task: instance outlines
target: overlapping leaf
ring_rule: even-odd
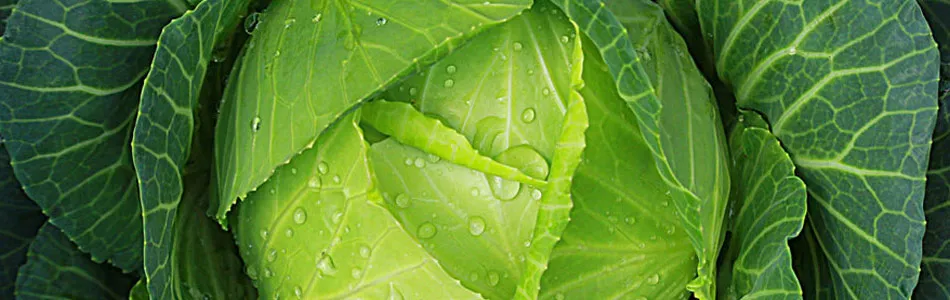
[[[468,37],[490,26],[507,20],[530,6],[531,0],[477,1],[429,1],[413,2],[386,0],[340,1],[316,0],[312,1],[275,1],[247,28],[254,31],[239,69],[232,73],[229,87],[215,135],[216,180],[218,189],[217,205],[211,209],[222,222],[231,205],[266,180],[277,166],[287,162],[293,155],[312,145],[318,135],[332,122],[358,103],[411,71],[445,55]]]
[[[6,26],[6,20],[10,15],[15,6],[16,6],[17,0],[0,0],[0,35],[2,35],[5,30]]]
[[[587,146],[574,178],[572,189],[573,208],[570,222],[551,256],[549,267],[542,278],[541,299],[639,299],[644,296],[653,299],[684,299],[689,296],[685,285],[695,277],[696,257],[687,235],[672,206],[668,188],[656,169],[653,156],[640,133],[634,113],[628,109],[616,91],[616,86],[604,62],[593,45],[586,41],[583,74],[585,85],[580,92],[588,109],[590,128],[585,132]]]
[[[248,0],[210,0],[204,2],[163,29],[152,65],[144,85],[132,142],[132,153],[136,168],[145,224],[145,269],[149,293],[157,299],[176,298],[250,298],[253,291],[246,291],[248,282],[241,274],[241,263],[228,235],[206,218],[202,210],[209,207],[207,193],[211,166],[210,134],[194,134],[200,127],[210,129],[214,125],[211,117],[201,119],[201,114],[209,116],[215,113],[216,103],[221,96],[219,75],[207,72],[212,60],[221,60],[215,50],[224,47],[248,6]]]
[[[91,261],[89,255],[82,252],[57,228],[51,224],[47,223],[41,227],[36,238],[30,246],[28,256],[27,263],[21,267],[16,282],[16,295],[18,299],[128,299],[129,292],[136,280],[124,274],[118,269],[106,264],[102,264]]]
[[[460,279],[465,286],[493,299],[535,298],[551,250],[567,223],[570,206],[569,185],[583,148],[583,132],[587,123],[582,100],[573,88],[580,83],[582,55],[576,31],[557,8],[546,2],[538,2],[531,10],[501,26],[481,34],[439,62],[384,94],[387,99],[414,103],[420,112],[438,119],[473,146],[479,156],[484,155],[548,183],[542,186],[506,180],[503,172],[482,168],[470,168],[466,161],[473,155],[454,157],[439,153],[462,153],[460,146],[446,145],[439,131],[405,131],[444,149],[412,148],[413,143],[380,142],[372,147],[371,158],[389,208],[404,227],[409,229],[443,265],[450,274]],[[415,127],[397,120],[391,125],[407,129]],[[459,256],[458,252],[479,253],[479,258]],[[424,178],[423,182],[409,184],[404,178]],[[436,155],[439,161],[428,161],[428,155]],[[406,140],[394,133],[395,141]]]
[[[729,178],[726,162],[726,143],[712,90],[689,56],[684,42],[667,22],[660,8],[651,2],[643,1],[613,2],[607,4],[592,0],[588,1],[556,1],[591,39],[599,49],[616,81],[621,96],[636,114],[643,136],[653,152],[661,175],[672,188],[673,201],[683,221],[699,259],[699,277],[689,286],[700,299],[714,297],[716,260],[722,241],[723,217],[728,196]]]
[[[908,299],[917,282],[924,228],[924,178],[936,112],[937,52],[928,27],[915,1],[737,1],[702,0],[696,3],[704,33],[712,39],[719,76],[734,89],[739,107],[761,112],[796,164],[799,174],[808,187],[810,224],[832,277],[822,281],[822,286],[831,286],[831,295],[836,298]]]
[[[923,256],[919,283],[914,291],[914,296],[923,299],[933,299],[950,298],[950,138],[950,67],[950,1],[942,0],[923,0],[919,2],[929,23],[940,50],[942,66],[938,117],[933,137],[933,142],[927,175],[926,194],[924,201],[924,210],[927,222],[923,243]]]
[[[730,141],[732,153],[734,188],[732,192],[734,215],[728,229],[732,233],[729,248],[722,260],[719,294],[721,299],[802,299],[802,291],[792,265],[792,254],[787,241],[799,235],[805,221],[807,193],[805,185],[794,173],[794,164],[776,139],[767,129],[767,124],[754,112],[745,112],[731,134]]]
[[[142,229],[141,212],[130,148],[132,124],[141,89],[141,80],[148,68],[161,28],[172,18],[187,9],[180,1],[119,1],[31,0],[20,1],[10,17],[0,47],[0,131],[5,138],[14,170],[26,192],[50,217],[50,221],[62,230],[97,262],[108,260],[125,271],[140,269],[142,254]]]
[[[356,123],[355,113],[343,119],[318,138],[314,148],[306,150],[278,169],[272,178],[238,206],[235,224],[236,237],[250,276],[254,279],[262,298],[340,299],[345,298],[389,299],[439,298],[444,299],[479,299],[479,295],[464,288],[441,268],[437,260],[428,253],[404,230],[381,202],[368,161],[368,147]]]
[[[19,183],[14,176],[12,168],[9,163],[11,159],[0,141],[0,200],[0,220],[4,220],[0,226],[0,298],[12,299],[14,294],[14,285],[18,268],[25,262],[28,248],[30,244],[34,239],[41,225],[46,222],[46,218],[36,204],[25,195]]]

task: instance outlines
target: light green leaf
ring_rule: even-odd
[[[149,293],[157,299],[200,299],[204,297],[233,299],[254,297],[247,278],[241,275],[241,264],[229,236],[208,219],[202,211],[208,207],[207,191],[211,170],[210,134],[192,134],[200,131],[211,132],[216,103],[221,96],[219,85],[221,75],[207,71],[221,66],[208,66],[214,60],[221,60],[218,49],[225,47],[248,5],[248,0],[207,0],[164,28],[150,71],[145,81],[132,141],[132,153],[137,173],[145,224],[145,269]]]
[[[932,30],[939,47],[942,62],[939,107],[937,122],[935,126],[927,176],[924,210],[927,223],[923,243],[923,253],[920,280],[914,291],[914,296],[923,299],[935,299],[950,298],[950,138],[950,67],[950,0],[920,0],[920,4]]]
[[[384,0],[339,1],[314,0],[310,1],[273,1],[264,13],[256,16],[257,23],[247,22],[254,33],[246,48],[241,67],[231,74],[228,92],[223,103],[215,137],[215,153],[218,191],[217,204],[211,213],[224,223],[225,214],[233,203],[255,189],[268,178],[277,166],[285,163],[299,152],[312,146],[316,138],[328,125],[357,104],[417,68],[445,55],[466,39],[490,26],[508,20],[531,5],[531,0],[475,1],[471,0],[425,1],[412,2]]]
[[[538,188],[543,188],[546,182],[528,175],[513,167],[495,161],[489,157],[483,156],[476,151],[464,136],[445,126],[438,120],[427,117],[407,103],[379,100],[368,103],[361,107],[362,121],[383,133],[391,136],[401,143],[418,149],[458,165],[470,168],[477,171],[510,180],[532,185]],[[548,174],[548,165],[544,163],[538,173]],[[420,135],[419,132],[428,132],[428,135]]]
[[[732,196],[735,213],[729,225],[731,236],[728,250],[723,257],[721,266],[719,295],[721,299],[802,299],[802,290],[792,266],[792,254],[787,242],[800,234],[805,220],[807,195],[805,185],[794,173],[794,164],[776,139],[767,129],[753,124],[766,124],[755,112],[743,112],[730,138],[734,185]]]
[[[580,85],[582,57],[576,31],[558,9],[548,3],[541,2],[521,16],[474,38],[466,45],[400,86],[389,89],[385,98],[414,103],[421,112],[434,117],[470,142],[479,153],[523,172],[532,177],[547,180],[549,184],[538,187],[507,180],[493,172],[484,173],[466,167],[458,160],[440,159],[437,150],[385,141],[372,146],[371,156],[380,186],[389,208],[405,228],[416,236],[453,276],[460,279],[465,286],[492,299],[536,298],[542,273],[546,267],[550,252],[567,223],[571,206],[569,192],[570,181],[583,149],[583,133],[587,123],[582,100],[573,87]],[[415,132],[419,139],[436,138],[440,131],[428,130]],[[477,257],[457,256],[458,252],[477,253]],[[400,123],[404,131],[419,125]],[[421,178],[420,182],[407,183],[405,178]]]
[[[140,270],[142,261],[142,228],[141,211],[130,148],[132,124],[141,88],[141,81],[147,71],[161,28],[172,18],[186,10],[179,1],[116,2],[102,1],[79,2],[56,0],[21,0],[11,16],[0,46],[0,131],[5,138],[15,172],[26,192],[50,217],[50,221],[62,230],[97,262],[109,261],[125,271]]]
[[[237,207],[235,225],[236,237],[249,274],[254,280],[262,298],[340,299],[345,298],[386,299],[480,299],[479,295],[464,288],[441,268],[438,261],[423,249],[399,224],[381,202],[368,161],[368,147],[356,124],[357,114],[351,114],[334,125],[318,138],[314,148],[306,150],[291,160],[289,164],[278,168],[273,177]]]
[[[650,148],[645,143],[633,112],[626,107],[604,62],[593,45],[585,41],[583,77],[585,85],[580,91],[589,112],[590,126],[585,135],[587,146],[571,187],[574,206],[568,226],[551,256],[549,267],[542,278],[541,299],[639,299],[644,296],[653,299],[687,299],[686,284],[696,276],[696,255],[684,230],[670,203],[669,189],[658,173]]]
[[[936,98],[938,71],[937,48],[916,1],[806,1],[802,2],[745,0],[739,1],[701,0],[697,7],[704,34],[712,37],[719,76],[733,88],[739,108],[760,111],[797,166],[797,171],[808,187],[809,198],[808,215],[823,257],[831,269],[831,277],[822,285],[831,285],[834,298],[908,299],[917,282],[924,229],[923,197],[928,154],[937,106]]]
[[[10,161],[9,155],[0,141],[0,200],[0,220],[4,220],[0,226],[0,298],[7,299],[12,299],[14,295],[14,284],[18,269],[26,260],[27,251],[30,244],[34,239],[40,227],[46,222],[46,218],[35,203],[25,195],[19,183],[14,176]]]
[[[41,227],[36,238],[30,246],[28,254],[27,263],[21,267],[16,282],[16,299],[127,299],[130,290],[135,282],[135,278],[129,277],[110,265],[96,263],[91,260],[88,254],[81,252],[58,228],[48,223]]]
[[[673,201],[699,258],[697,279],[689,285],[699,299],[714,298],[715,284],[715,266],[722,240],[722,229],[730,182],[726,161],[726,143],[715,99],[711,88],[689,56],[685,43],[667,22],[662,10],[652,2],[644,1],[611,2],[606,4],[595,1],[566,0],[557,2],[592,40],[603,56],[611,73],[616,80],[620,94],[637,116],[641,132],[654,155],[661,176],[671,187]]]

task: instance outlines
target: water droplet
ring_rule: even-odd
[[[663,201],[661,204],[662,206],[667,207],[669,205],[669,201]]]
[[[334,175],[332,178],[333,182],[337,184],[339,184],[341,182],[341,178],[337,175]]]
[[[480,192],[478,188],[473,187],[470,192],[470,195],[473,197],[478,197],[480,194]]]
[[[318,177],[314,176],[309,180],[308,185],[311,189],[317,189],[321,187],[321,179]]]
[[[636,223],[636,218],[631,216],[632,217],[628,217],[624,218],[624,222],[630,225],[632,225]]]
[[[288,237],[293,237],[294,233],[294,231],[292,229],[288,228],[285,232],[285,236]]]
[[[403,208],[408,208],[410,204],[410,197],[404,194],[398,194],[395,199],[395,202],[398,207]]]
[[[273,195],[274,194],[276,193],[276,190],[273,188],[272,187],[269,191],[269,193]]]
[[[294,287],[294,292],[295,296],[299,299],[302,298],[302,291],[301,287],[297,286]]]
[[[449,74],[453,74],[457,71],[457,67],[454,65],[448,65],[446,68],[446,72]]]
[[[343,216],[343,213],[341,212],[337,212],[332,215],[331,220],[334,224],[339,224]]]
[[[362,270],[359,268],[353,268],[351,272],[352,277],[355,279],[359,279],[362,275]]]
[[[367,246],[363,245],[365,246],[361,246],[359,250],[359,255],[364,258],[369,258],[369,257],[371,253],[371,249]]]
[[[273,276],[273,272],[268,268],[265,268],[264,271],[264,276],[265,278],[269,278]]]
[[[246,270],[247,275],[253,280],[257,280],[258,278],[258,274],[256,268],[252,267],[253,266],[248,266]]]
[[[407,166],[409,166],[413,164],[413,160],[411,158],[407,158],[404,160],[404,164]]]
[[[267,239],[269,233],[266,229],[262,229],[260,232],[260,235],[262,239]]]
[[[492,191],[493,195],[500,200],[504,201],[508,201],[514,199],[520,190],[521,184],[517,182],[504,179],[500,177],[496,176],[489,176],[489,186]]]
[[[388,23],[388,20],[385,18],[381,18],[383,17],[376,19],[376,25],[378,26],[382,26]]]
[[[288,28],[289,28],[295,23],[296,19],[292,18],[288,18],[290,19],[285,20],[284,25],[285,29]]]
[[[293,174],[297,174],[297,172],[298,172],[296,168],[291,168],[291,173]]]
[[[544,157],[537,151],[529,145],[521,145],[507,149],[495,158],[499,162],[515,167],[528,175],[536,178],[543,179],[547,177],[549,171],[549,167]]]
[[[563,35],[562,37],[561,35],[560,41],[563,43],[567,43],[571,40],[570,39],[567,35]]]
[[[422,239],[427,239],[431,238],[435,236],[437,232],[436,226],[429,222],[424,223],[418,227],[417,232],[417,236]]]
[[[536,113],[534,109],[530,108],[528,108],[523,111],[521,115],[521,120],[526,123],[530,123],[534,121],[536,116]]]
[[[313,15],[315,16],[311,19],[312,23],[317,23],[321,21],[322,19],[322,15],[323,14],[319,13],[315,15]]]
[[[526,248],[531,246],[532,243],[531,240],[527,240],[522,244],[524,244],[524,248],[525,246]]]
[[[542,197],[542,192],[538,189],[534,189],[533,191],[532,189],[531,195],[534,200],[540,200]]]
[[[523,46],[520,42],[514,42],[513,45],[513,49],[516,51],[518,51],[522,50]]]
[[[421,158],[416,158],[414,161],[414,165],[419,168],[421,168],[425,167],[425,160],[424,160]]]
[[[250,14],[246,17],[246,18],[244,22],[244,29],[247,34],[253,34],[253,33],[256,29],[259,23],[260,13],[255,12]]]
[[[488,272],[488,280],[490,285],[492,286],[496,286],[499,282],[500,278],[497,272],[491,271],[492,272]]]
[[[252,129],[254,133],[255,132],[259,131],[261,128],[261,123],[262,121],[260,117],[255,117],[252,119],[251,126]]]
[[[455,83],[453,79],[448,79],[444,82],[443,86],[447,88],[449,88],[453,87]]]
[[[790,47],[788,50],[788,54],[791,55],[795,55],[797,53],[797,49],[794,47]]]
[[[294,222],[298,224],[303,224],[305,221],[306,223],[307,215],[304,209],[300,207],[296,208],[294,213],[293,216]]]
[[[469,233],[475,236],[480,236],[485,230],[486,225],[484,219],[480,217],[475,216],[469,218]]]
[[[276,259],[278,254],[276,249],[270,249],[272,250],[268,252],[267,259],[268,262],[274,262]]]
[[[410,96],[413,96],[417,94],[417,88],[413,88],[415,87],[411,88],[410,87],[409,92]]]
[[[320,161],[317,166],[318,168],[318,172],[321,174],[326,174],[329,170],[328,164],[326,162]]]
[[[336,267],[331,256],[324,252],[319,256],[317,257],[317,261],[316,266],[318,270],[322,275],[326,275],[331,276],[336,273]]]
[[[438,156],[431,154],[427,154],[427,160],[431,163],[435,163],[439,161],[440,161],[441,158]]]
[[[550,89],[548,88],[543,88],[542,90],[542,94],[545,95],[550,95]]]
[[[654,274],[648,278],[647,279],[647,283],[651,285],[655,285],[658,284],[659,280],[660,279],[658,274]]]

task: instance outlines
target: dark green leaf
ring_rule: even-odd
[[[583,76],[585,85],[581,92],[589,115],[590,127],[585,134],[587,147],[573,180],[572,191],[573,208],[568,225],[552,254],[548,269],[542,278],[541,299],[683,299],[688,297],[686,285],[696,274],[696,255],[671,203],[669,188],[658,173],[652,153],[641,135],[634,113],[628,109],[616,91],[616,86],[603,60],[589,41],[585,41]]]
[[[304,149],[311,147],[319,134],[331,123],[360,102],[413,70],[445,55],[469,37],[492,25],[508,20],[531,5],[531,0],[475,1],[401,1],[387,0],[331,1],[316,0],[312,1],[274,1],[261,15],[255,15],[257,22],[246,22],[253,33],[239,68],[231,76],[215,137],[216,180],[218,191],[217,204],[211,211],[222,223],[232,204],[264,182],[276,168]]]
[[[732,195],[732,203],[735,213],[729,226],[731,234],[730,248],[723,258],[721,267],[719,295],[721,299],[802,299],[802,291],[792,267],[792,255],[787,241],[800,234],[805,219],[807,194],[805,185],[794,173],[794,164],[774,136],[765,128],[752,125],[765,123],[757,113],[745,112],[739,117],[738,127],[732,131],[730,140],[734,179]]]
[[[46,218],[35,203],[25,195],[19,183],[14,176],[9,156],[1,141],[0,144],[0,200],[0,219],[3,223],[0,223],[0,299],[12,299],[14,294],[14,284],[18,268],[26,261],[27,250],[30,244],[34,239],[41,225],[46,222]]]
[[[130,292],[129,296],[129,300],[146,300],[150,299],[147,288],[146,279],[142,278],[133,286]]]
[[[140,270],[142,254],[142,218],[130,147],[132,123],[141,88],[141,80],[147,71],[161,28],[173,17],[186,9],[180,0],[158,1],[132,1],[21,0],[8,21],[8,26],[0,45],[0,133],[5,137],[14,170],[26,192],[63,231],[97,262],[109,261],[125,271]]]
[[[26,265],[21,266],[16,283],[16,295],[18,299],[128,299],[129,292],[136,280],[124,274],[118,269],[106,264],[93,262],[88,255],[82,252],[57,228],[51,224],[47,223],[41,227],[36,238],[30,246]]]
[[[915,297],[921,299],[950,299],[950,0],[920,0],[920,4],[932,30],[940,50],[942,66],[941,72],[940,107],[934,132],[928,171],[924,207],[927,223],[923,243],[923,256],[919,283],[914,291]]]
[[[201,212],[209,206],[207,193],[211,166],[210,135],[193,134],[201,130],[207,131],[214,126],[211,118],[200,119],[202,114],[215,114],[215,103],[220,99],[219,74],[208,72],[209,68],[221,68],[221,65],[209,66],[213,60],[218,63],[225,59],[227,43],[248,6],[248,0],[207,0],[164,28],[150,71],[145,80],[132,143],[132,152],[138,178],[145,221],[145,241],[144,264],[149,294],[156,299],[201,299],[205,297],[227,299],[253,298],[253,292],[246,277],[241,272],[242,266],[229,236]]]
[[[6,20],[10,15],[16,4],[19,0],[0,0],[0,36],[4,33],[6,26]]]
[[[761,112],[797,167],[798,174],[807,185],[809,194],[808,213],[822,257],[830,268],[831,277],[821,282],[821,286],[830,286],[833,298],[882,299],[907,299],[917,283],[924,231],[923,198],[928,155],[937,107],[937,50],[921,11],[915,1],[851,1],[845,0],[815,1],[701,0],[696,3],[704,34],[712,40],[719,76],[735,90],[738,107]]]

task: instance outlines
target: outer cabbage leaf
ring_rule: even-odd
[[[441,268],[438,261],[424,250],[399,224],[381,202],[368,161],[368,147],[356,123],[358,112],[343,119],[319,137],[314,148],[306,150],[291,160],[289,164],[278,168],[273,177],[239,205],[236,211],[235,234],[249,274],[258,288],[261,298],[292,297],[307,299],[340,299],[344,298],[397,299],[437,298],[442,299],[480,299],[479,295],[464,288]]]
[[[928,21],[940,50],[942,69],[938,117],[934,132],[927,177],[924,207],[927,223],[923,243],[923,253],[920,280],[913,294],[922,299],[933,299],[950,298],[950,137],[950,76],[950,0],[923,0],[919,2]]]
[[[91,260],[88,254],[82,252],[56,227],[48,223],[41,227],[37,236],[31,245],[28,255],[27,263],[21,267],[16,282],[16,293],[17,299],[127,299],[130,290],[136,281],[110,265],[96,263]]]
[[[148,68],[161,29],[170,19],[186,10],[179,0],[120,2],[61,0],[25,0],[19,2],[9,19],[0,47],[0,131],[5,139],[14,170],[27,195],[35,201],[58,227],[97,262],[108,260],[125,271],[140,269],[142,255],[142,230],[141,211],[130,149],[131,129],[143,78]]]
[[[254,190],[270,176],[278,165],[285,163],[298,152],[312,146],[316,138],[328,125],[357,104],[413,70],[445,55],[470,36],[494,24],[506,21],[531,5],[531,0],[476,1],[472,0],[423,1],[364,0],[358,1],[313,0],[309,1],[275,1],[247,28],[253,31],[240,67],[232,73],[215,136],[215,166],[218,198],[212,212],[224,225],[226,213],[237,199]]]
[[[924,231],[923,197],[928,155],[936,111],[937,61],[936,47],[920,9],[914,1],[736,1],[702,0],[697,6],[704,35],[711,36],[719,75],[735,91],[738,107],[761,112],[796,164],[798,173],[809,188],[809,219],[832,276],[821,285],[831,285],[834,298],[908,298],[917,282]]]
[[[654,155],[661,176],[671,187],[673,201],[698,256],[698,278],[688,287],[701,299],[714,297],[716,260],[722,241],[722,229],[730,182],[727,168],[726,143],[713,92],[689,56],[685,43],[666,20],[661,9],[650,1],[611,2],[607,4],[596,1],[556,1],[591,39],[599,49],[616,81],[621,96],[635,113],[644,138]]]
[[[46,218],[36,204],[25,195],[19,183],[14,176],[9,157],[4,146],[0,142],[0,200],[0,220],[4,220],[0,227],[0,298],[11,300],[14,296],[14,285],[18,268],[26,261],[27,251],[30,244],[34,239],[40,227],[46,222]]]
[[[248,0],[207,0],[164,28],[149,74],[145,81],[132,143],[133,155],[144,212],[145,240],[144,264],[149,293],[156,299],[251,298],[253,294],[248,279],[241,274],[242,266],[229,235],[208,219],[203,212],[209,206],[207,194],[211,165],[210,142],[216,103],[221,96],[222,76],[214,72],[226,68],[225,64],[208,65],[214,60],[223,60],[223,50],[248,6]],[[192,190],[183,190],[186,185]]]
[[[547,180],[547,185],[540,186],[506,180],[504,174],[492,170],[466,167],[467,157],[440,156],[441,150],[396,143],[408,139],[395,133],[390,140],[372,145],[371,157],[387,206],[405,228],[465,286],[492,299],[536,298],[542,272],[546,269],[550,253],[568,221],[571,204],[569,193],[570,181],[583,149],[583,132],[587,125],[585,107],[574,87],[581,83],[582,54],[575,29],[558,9],[549,3],[541,2],[522,15],[475,38],[419,75],[387,91],[385,98],[414,103],[420,112],[438,119],[445,129],[461,136],[481,154],[518,169],[532,177]],[[403,131],[429,140],[428,145],[440,145],[448,134],[435,131]],[[413,123],[394,121],[389,126],[413,128]],[[420,178],[420,182],[407,183],[406,178]],[[453,152],[462,146],[444,145]],[[462,251],[473,256],[458,256]]]
[[[12,12],[18,1],[19,0],[0,0],[0,35],[2,35],[5,30],[6,26],[6,20]]]
[[[807,197],[805,184],[794,173],[794,164],[777,139],[766,128],[764,120],[755,112],[743,112],[730,138],[733,173],[732,205],[736,215],[731,218],[729,230],[732,234],[727,252],[722,258],[719,295],[721,299],[802,299],[802,291],[792,265],[792,255],[788,242],[801,232],[805,218]]]
[[[551,256],[550,266],[542,278],[541,299],[639,299],[643,297],[662,299],[687,299],[686,284],[695,277],[696,255],[671,203],[669,189],[658,173],[653,157],[640,132],[634,113],[626,107],[604,62],[594,46],[586,41],[583,74],[585,85],[580,91],[589,112],[590,127],[585,134],[587,147],[574,178],[572,188],[573,208],[570,222]]]

